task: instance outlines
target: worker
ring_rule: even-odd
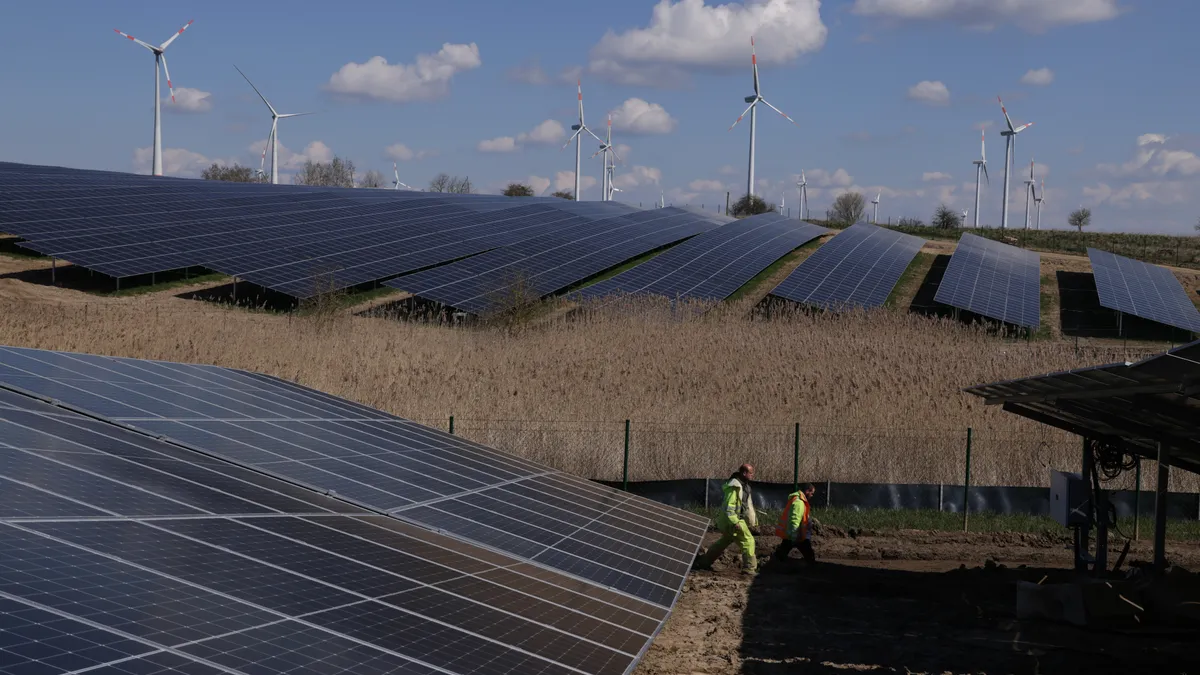
[[[774,560],[781,562],[787,559],[792,548],[798,549],[807,563],[811,565],[816,563],[815,556],[811,541],[813,530],[816,522],[812,515],[811,500],[816,490],[812,484],[807,484],[790,495],[776,527],[776,535],[782,539],[774,554]]]
[[[752,500],[751,485],[754,475],[754,466],[743,463],[722,487],[723,501],[716,518],[717,529],[721,532],[721,536],[704,554],[697,557],[693,567],[697,569],[711,569],[712,564],[730,544],[735,543],[740,547],[742,555],[742,572],[748,574],[754,574],[757,570],[757,560],[755,554],[755,541],[751,528],[757,527],[757,519]]]

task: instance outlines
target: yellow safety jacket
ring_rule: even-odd
[[[776,526],[776,536],[794,542],[798,542],[807,538],[810,530],[810,515],[811,509],[806,496],[801,490],[791,494]]]
[[[718,513],[717,522],[718,528],[725,529],[735,526],[744,520],[749,527],[757,527],[757,518],[752,501],[749,485],[744,485],[740,479],[733,477],[722,486],[723,499],[723,509]]]

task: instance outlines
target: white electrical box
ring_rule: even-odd
[[[1079,473],[1051,471],[1050,500],[1050,515],[1057,522],[1065,527],[1087,526],[1090,496],[1087,483]]]

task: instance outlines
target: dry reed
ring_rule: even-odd
[[[959,391],[970,385],[1124,359],[1126,354],[1092,349],[1079,355],[1069,342],[1006,342],[964,325],[884,311],[829,315],[790,314],[769,319],[667,310],[654,303],[628,303],[548,321],[521,331],[408,323],[342,315],[331,325],[283,315],[219,309],[192,301],[150,299],[65,305],[0,301],[0,344],[222,365],[265,372],[439,427],[453,413],[462,434],[588,477],[617,478],[620,474],[624,419],[633,419],[632,479],[722,476],[741,461],[755,461],[764,479],[791,480],[793,422],[802,423],[802,477],[813,481],[961,482],[966,427],[975,428],[973,473],[976,484],[1043,485],[1051,468],[1078,468],[1079,439],[1003,412]],[[1176,489],[1191,485],[1191,476],[1172,484]]]

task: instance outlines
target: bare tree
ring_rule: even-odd
[[[293,179],[294,184],[301,185],[335,187],[355,187],[354,175],[355,169],[353,162],[336,156],[329,162],[314,162],[310,160],[306,161],[304,168]]]
[[[461,177],[456,176],[452,179],[448,190],[447,191],[452,193],[467,194],[473,193],[472,186],[469,177]]]
[[[861,193],[853,192],[848,192],[838,196],[826,214],[827,220],[834,222],[846,224],[854,224],[860,221],[865,211],[865,199]]]
[[[530,197],[534,196],[534,191],[532,187],[524,184],[516,183],[510,183],[502,193],[502,195],[512,197]]]
[[[932,222],[933,227],[943,229],[958,229],[961,225],[961,214],[950,209],[944,204],[940,204],[933,215]]]
[[[384,177],[378,170],[368,170],[363,178],[359,183],[359,187],[364,188],[379,188],[384,187]]]
[[[429,186],[429,192],[438,192],[468,194],[473,192],[472,186],[468,177],[451,176],[443,172],[438,174],[431,179]]]
[[[1081,234],[1083,229],[1091,224],[1091,211],[1087,208],[1081,207],[1069,214],[1068,221],[1069,225],[1077,228]]]
[[[746,194],[737,200],[731,208],[731,212],[735,217],[756,215],[777,210],[775,206],[767,202],[759,196]]]
[[[551,196],[563,199],[574,200],[575,198],[571,191],[563,190],[559,190],[552,193]]]
[[[242,166],[236,163],[230,166],[213,163],[212,165],[201,172],[201,178],[208,180],[215,180],[233,182],[242,182],[246,183],[255,182],[260,182],[250,167]]]

